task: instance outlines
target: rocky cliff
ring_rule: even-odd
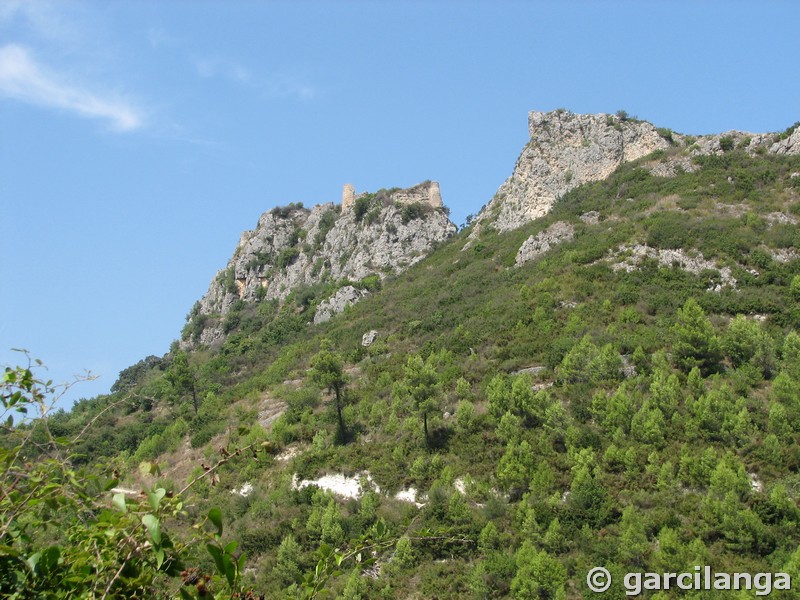
[[[431,187],[428,182],[407,190],[384,190],[371,194],[362,194],[345,208],[329,203],[307,209],[299,205],[281,206],[263,214],[254,230],[244,232],[228,264],[212,281],[207,292],[190,314],[189,331],[193,321],[202,320],[204,327],[194,340],[208,345],[223,337],[221,319],[240,301],[247,303],[269,300],[283,301],[297,286],[346,280],[356,282],[370,276],[384,277],[388,274],[400,272],[422,259],[439,243],[456,233],[456,227],[448,218],[446,208],[406,200],[411,191]],[[316,321],[324,321],[346,305],[360,299],[332,297],[324,306],[325,315]],[[187,337],[183,344],[192,343]]]
[[[606,178],[623,163],[641,158],[657,150],[683,149],[652,166],[655,174],[665,176],[675,175],[676,169],[692,170],[691,157],[701,154],[720,154],[737,147],[751,153],[800,154],[800,128],[791,128],[783,134],[754,134],[734,131],[708,136],[685,136],[621,114],[613,115],[605,114],[587,115],[558,110],[550,112],[530,112],[529,117],[530,140],[521,153],[512,174],[500,187],[494,197],[478,215],[472,237],[488,224],[500,231],[512,230],[546,214],[557,199],[581,184]]]

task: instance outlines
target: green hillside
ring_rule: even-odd
[[[225,597],[456,598],[589,598],[585,575],[596,565],[609,569],[615,581],[602,598],[626,598],[622,575],[629,572],[693,572],[697,564],[722,572],[788,573],[800,583],[800,302],[800,156],[747,155],[739,150],[694,159],[695,171],[657,178],[648,169],[682,151],[676,148],[624,165],[606,180],[569,191],[546,217],[502,235],[486,227],[470,245],[466,228],[400,276],[356,282],[373,293],[327,323],[312,326],[313,310],[341,284],[328,281],[296,289],[286,302],[242,303],[226,321],[227,338],[220,347],[181,351],[177,342],[165,357],[150,357],[122,372],[112,394],[79,402],[72,411],[55,413],[35,425],[4,429],[0,543],[0,594],[9,597],[180,597],[201,597],[206,586]],[[518,267],[514,263],[522,243],[558,223],[569,225],[575,235]],[[361,479],[361,494],[351,498],[296,483],[329,474]],[[5,376],[3,403],[23,402],[38,388],[20,373]],[[643,591],[641,598],[720,598],[726,593]],[[378,331],[376,342],[363,347],[362,334]],[[771,598],[794,598],[791,591],[772,591]],[[140,496],[110,489],[151,490]]]

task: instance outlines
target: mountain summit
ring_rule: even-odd
[[[501,186],[476,219],[478,226],[471,237],[475,237],[483,225],[490,224],[501,232],[515,229],[548,213],[555,202],[569,191],[585,183],[605,179],[621,165],[660,150],[673,154],[671,161],[659,165],[657,175],[674,175],[677,170],[692,170],[692,156],[721,154],[734,148],[742,149],[751,155],[764,153],[783,154],[800,154],[800,130],[796,129],[790,135],[783,137],[777,134],[755,134],[735,131],[698,137],[679,134],[665,128],[658,128],[651,123],[630,117],[623,110],[615,114],[577,114],[561,109],[550,112],[530,111],[528,119],[530,140],[522,150],[512,174]]]
[[[197,342],[210,344],[224,337],[224,318],[242,304],[266,300],[282,301],[301,286],[358,282],[370,277],[378,281],[387,275],[399,273],[423,258],[439,243],[456,233],[456,227],[448,218],[448,210],[443,206],[438,182],[426,181],[406,189],[395,188],[357,194],[351,184],[344,185],[341,205],[326,203],[308,209],[299,204],[277,207],[261,215],[255,229],[243,232],[231,259],[212,281],[206,294],[193,308],[184,335],[184,346]],[[357,301],[362,294],[350,292],[346,305]],[[336,312],[343,310],[345,304],[339,303]]]

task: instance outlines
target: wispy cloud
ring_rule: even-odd
[[[205,78],[220,77],[226,78],[241,84],[250,84],[252,81],[252,76],[249,70],[240,64],[232,61],[218,58],[204,58],[195,60],[195,69],[200,76]]]
[[[319,91],[317,87],[298,77],[284,74],[278,74],[271,77],[264,85],[265,91],[269,96],[278,97],[294,97],[303,101],[309,101],[318,96]]]
[[[318,96],[318,89],[299,77],[278,72],[267,76],[254,74],[250,69],[235,61],[217,57],[194,59],[194,66],[198,75],[203,78],[220,78],[229,80],[260,93],[268,97],[293,97],[303,101],[308,101]]]
[[[15,27],[17,31],[29,31],[35,34],[40,39],[63,44],[79,44],[88,37],[83,26],[78,26],[76,21],[85,21],[77,16],[82,13],[80,5],[72,2],[69,6],[69,18],[64,15],[65,4],[53,2],[49,0],[4,0],[0,5],[0,24]]]
[[[84,117],[104,119],[110,122],[113,129],[120,131],[131,131],[143,127],[144,119],[142,112],[128,101],[112,94],[98,92],[57,76],[34,60],[26,48],[13,44],[0,47],[0,95],[47,108],[61,109]]]

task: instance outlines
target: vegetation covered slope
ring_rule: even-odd
[[[46,423],[55,437],[72,438],[93,418],[93,425],[75,442],[73,463],[92,469],[108,462],[129,489],[154,484],[137,469],[142,460],[160,464],[160,488],[180,492],[186,481],[205,474],[184,495],[188,514],[199,518],[218,506],[227,523],[220,544],[238,540],[244,582],[267,597],[315,593],[308,575],[331,548],[360,551],[374,562],[364,571],[345,559],[343,575],[326,579],[323,586],[342,598],[589,598],[585,577],[591,566],[605,566],[615,577],[607,598],[625,597],[621,574],[631,571],[692,572],[697,564],[728,572],[787,572],[800,579],[800,485],[797,434],[800,423],[800,260],[796,222],[800,212],[800,157],[749,156],[731,147],[724,155],[695,158],[696,170],[662,178],[643,166],[673,158],[674,148],[623,166],[607,179],[569,191],[546,217],[503,235],[487,228],[465,249],[467,230],[401,275],[384,280],[372,295],[322,326],[308,324],[315,288],[298,289],[285,303],[264,302],[245,307],[222,347],[150,358],[122,373],[115,394],[82,402],[71,412],[52,415]],[[556,223],[570,224],[575,234],[535,259],[516,267],[519,246]],[[298,482],[336,473],[361,479],[361,494],[349,498]],[[195,545],[183,557],[204,572],[214,572],[214,557]],[[267,447],[270,456],[235,453],[241,447]],[[181,582],[164,572],[163,588],[175,594]],[[361,335],[377,329],[378,341],[364,348]],[[714,589],[681,597],[719,598]],[[645,592],[642,597],[673,598],[672,592]],[[189,539],[179,519],[173,537]]]

